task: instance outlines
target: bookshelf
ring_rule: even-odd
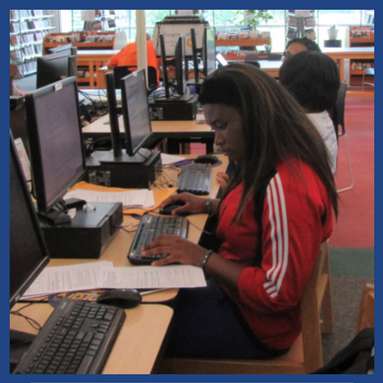
[[[350,47],[374,47],[374,28],[370,26],[365,26],[363,27],[349,27],[349,37]],[[364,69],[371,67],[374,67],[374,59],[355,59],[351,60],[350,67],[350,85],[354,85],[358,86],[361,85]],[[372,83],[374,82],[374,76],[364,75],[366,76],[365,81]]]
[[[50,19],[53,15],[46,14],[44,10],[10,10],[10,63],[17,65],[20,76],[26,76],[35,73],[37,68],[36,61],[37,57],[42,56],[42,47],[44,35],[56,27],[51,26]]]
[[[216,39],[216,47],[254,47],[263,45],[268,44],[266,45],[271,45],[271,38],[263,38],[253,39],[249,38],[241,39],[237,39]],[[245,56],[244,54],[239,54],[235,55],[228,52],[221,52],[223,57],[227,60],[233,61],[236,60],[241,61],[239,60],[244,60]],[[241,51],[244,53],[247,51]]]

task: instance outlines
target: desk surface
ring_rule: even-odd
[[[136,308],[127,310],[127,316],[120,334],[104,369],[103,373],[116,374],[149,374],[152,370],[172,317],[173,310],[166,306],[157,304],[174,298],[178,292],[177,288],[164,291],[144,296],[143,301],[151,304],[140,305]],[[133,240],[135,233],[129,233],[120,229],[116,236],[99,259],[112,261],[115,267],[140,267],[132,266],[127,258],[128,251]],[[207,218],[206,214],[197,214],[188,216],[190,223],[187,238],[194,242],[198,242]],[[36,303],[22,312],[43,324],[53,309],[49,304]],[[225,171],[228,163],[227,156],[217,155],[222,162],[219,166],[212,167],[211,196],[215,198],[220,188],[215,176],[218,171]],[[96,261],[89,259],[52,259],[47,267],[78,264]],[[11,316],[11,329],[33,332],[25,320],[19,317]],[[176,179],[178,173],[173,169],[166,169],[167,176]],[[123,225],[133,222],[139,222],[128,215],[124,215]],[[196,156],[187,155],[184,157],[193,158]]]
[[[133,309],[125,310],[126,314],[126,318],[111,353],[103,370],[103,374],[150,374],[156,361],[158,354],[165,336],[173,314],[173,310],[169,307],[164,305],[150,304],[152,305],[141,305]],[[36,303],[22,310],[22,313],[36,320],[40,325],[44,324],[53,310],[53,307],[46,303]],[[36,334],[36,333],[24,318],[14,315],[10,315],[10,328]],[[21,308],[24,304],[16,304],[15,309]],[[155,326],[152,320],[155,319]]]
[[[214,131],[206,124],[197,124],[195,119],[188,121],[151,121],[152,131],[158,138],[175,138],[200,137],[202,136],[212,138],[214,137]],[[82,131],[84,137],[90,136],[94,137],[96,136],[110,134],[110,124],[106,123],[109,121],[109,114],[98,119],[94,122],[83,128]],[[119,116],[119,128],[122,135],[124,132],[123,117]]]

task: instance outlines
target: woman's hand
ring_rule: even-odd
[[[179,193],[181,194],[176,194],[169,197],[162,202],[159,207],[160,209],[170,204],[180,202],[184,205],[178,208],[173,211],[173,215],[190,214],[206,213],[206,199],[193,195],[189,193]]]
[[[225,190],[229,181],[229,175],[223,172],[217,172],[216,179],[219,184],[223,192]]]
[[[203,260],[207,250],[182,237],[175,235],[161,235],[155,239],[149,244],[143,247],[142,252],[143,257],[154,254],[170,254],[166,257],[151,264],[154,266],[161,266],[173,263],[178,263],[188,265],[193,265],[199,267],[201,266]]]

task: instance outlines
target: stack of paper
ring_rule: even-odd
[[[68,266],[48,267],[44,269],[23,296],[22,299],[28,299],[34,297],[43,296],[65,292],[79,291],[97,289],[129,288],[148,289],[206,287],[206,281],[202,269],[194,266],[186,265],[172,265],[160,267],[148,266],[122,267],[114,267],[112,262],[104,261],[100,261]]]
[[[96,202],[109,202],[113,203],[120,202],[122,203],[124,209],[136,208],[140,208],[144,209],[152,207],[155,205],[153,191],[148,189],[136,190],[132,191],[116,192],[108,192],[88,190],[81,189],[77,189],[67,193],[63,199],[75,198],[82,199],[89,203]]]

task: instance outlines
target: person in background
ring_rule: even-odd
[[[163,201],[161,208],[175,201],[182,201],[184,205],[174,210],[173,215],[209,213],[219,216],[216,234],[219,249],[214,251],[175,235],[161,235],[142,249],[144,256],[161,253],[169,255],[152,263],[153,267],[177,263],[201,267],[207,275],[207,287],[180,290],[174,310],[173,325],[165,355],[169,357],[187,357],[241,359],[245,358],[264,359],[283,354],[290,348],[301,332],[299,303],[319,252],[321,244],[329,239],[332,231],[333,214],[337,215],[337,194],[324,142],[302,108],[284,87],[263,71],[249,64],[232,64],[216,70],[203,83],[199,97],[207,123],[215,132],[215,144],[236,166],[221,199],[208,199],[185,193],[176,194]]]
[[[321,50],[318,45],[317,43],[316,43],[312,40],[306,37],[302,37],[304,38],[295,38],[289,41],[287,45],[286,46],[284,54],[284,60],[285,60],[294,55],[300,52],[305,51],[316,51],[321,52]]]
[[[137,46],[136,42],[132,42],[134,43],[127,44],[121,51],[114,55],[109,60],[106,65],[109,69],[113,69],[118,66],[131,66],[129,65],[137,66]],[[146,36],[147,40],[146,42],[147,50],[147,62],[149,66],[156,68],[157,74],[157,81],[159,84],[160,72],[158,62],[153,42],[150,35],[147,32]]]
[[[328,112],[335,108],[338,92],[340,85],[340,78],[338,66],[330,57],[320,52],[314,51],[302,51],[285,60],[280,68],[279,81],[295,98],[305,110],[309,118],[317,129],[325,143],[330,155],[330,163],[333,174],[336,170],[338,150],[338,145],[336,131],[332,120]]]

